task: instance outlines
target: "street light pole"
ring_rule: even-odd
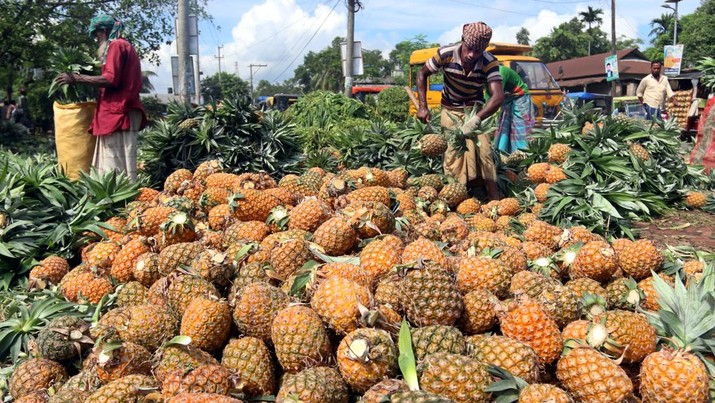
[[[662,5],[661,7],[673,10],[674,12],[674,33],[673,46],[677,45],[677,41],[678,19],[678,3],[683,0],[665,0],[665,3],[673,3],[676,5],[673,7],[669,5]]]

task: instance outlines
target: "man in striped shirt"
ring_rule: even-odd
[[[504,97],[499,69],[499,63],[493,55],[485,50],[492,36],[492,29],[483,22],[468,23],[463,26],[462,42],[441,47],[433,58],[427,61],[417,76],[417,88],[419,104],[417,118],[426,123],[430,118],[426,100],[426,88],[427,78],[441,69],[444,74],[444,85],[442,93],[441,125],[444,131],[455,126],[455,117],[462,122],[461,130],[467,135],[479,128],[481,120],[495,113],[502,104]],[[467,186],[471,186],[480,175],[485,184],[488,197],[492,200],[500,199],[490,137],[489,132],[477,135],[477,145],[472,140],[467,140],[467,152],[461,153],[450,146],[445,153],[443,166],[446,175],[452,176]],[[492,95],[484,106],[475,115],[464,122],[465,113],[474,108],[478,108],[484,101],[484,90],[486,84]],[[479,151],[477,164],[477,146]]]

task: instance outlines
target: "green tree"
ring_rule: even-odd
[[[530,45],[530,37],[529,39],[530,34],[528,30],[524,27],[520,27],[522,28],[517,32],[516,36],[516,40],[518,44],[523,45]]]
[[[589,36],[593,36],[592,28],[592,24],[596,24],[596,27],[598,27],[602,24],[603,20],[600,16],[603,12],[603,10],[599,8],[594,9],[589,5],[587,11],[581,12],[579,14],[580,20],[588,25],[587,32]],[[588,45],[588,55],[592,54],[591,53],[591,40],[589,40]]]
[[[282,93],[301,93],[301,88],[297,85],[293,79],[284,81],[282,84],[272,84],[267,80],[260,80],[254,89],[255,96],[271,96],[275,94]]]
[[[330,46],[318,52],[309,51],[305,56],[303,63],[295,69],[294,78],[304,92],[308,92],[316,90],[325,90],[339,92],[343,86],[343,78],[340,51],[340,44],[344,38],[336,37],[332,41]]]
[[[715,53],[715,0],[702,0],[700,6],[691,14],[686,15],[678,22],[679,30],[678,41],[684,45],[684,65],[687,67],[692,67],[705,57],[712,57]]]
[[[201,80],[201,92],[206,102],[211,99],[216,100],[221,100],[225,98],[233,98],[239,95],[249,95],[249,84],[234,74],[225,72],[220,72]]]
[[[586,56],[588,52],[589,35],[583,31],[584,25],[578,18],[575,17],[569,21],[564,23],[552,29],[550,35],[540,38],[536,41],[532,53],[534,56],[539,58],[546,63],[580,57]]]
[[[363,60],[364,74],[361,76],[371,82],[378,82],[390,75],[392,69],[392,65],[389,60],[383,59],[381,50],[363,50],[362,54]]]
[[[97,0],[86,2],[59,0],[29,1],[23,0],[4,0],[0,9],[0,63],[3,67],[0,77],[0,86],[4,89],[8,97],[12,95],[14,85],[38,79],[30,74],[34,67],[42,69],[47,67],[46,55],[58,47],[65,47],[92,44],[93,40],[86,31],[92,17],[100,13],[111,14],[125,22],[126,29],[124,34],[133,44],[142,57],[153,62],[159,62],[158,49],[174,35],[174,17],[176,13],[176,0]],[[191,0],[193,10],[202,18],[209,18],[205,11],[207,0]]]
[[[154,85],[151,83],[150,78],[152,77],[156,77],[157,75],[155,72],[151,71],[142,71],[142,88],[140,92],[140,93],[144,94],[148,94],[149,93],[155,89]]]
[[[408,83],[409,70],[410,66],[409,63],[410,55],[416,50],[440,46],[438,43],[431,43],[426,41],[426,35],[422,34],[418,34],[411,39],[400,42],[396,44],[394,49],[389,54],[389,60],[396,69],[404,72],[404,76],[396,78],[396,84],[400,85],[404,85]]]

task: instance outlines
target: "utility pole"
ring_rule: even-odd
[[[267,64],[251,64],[248,66],[250,70],[250,92],[251,102],[254,103],[253,88],[253,67],[258,67],[257,71],[259,68],[263,67],[267,67]]]
[[[665,0],[665,3],[674,3],[676,7],[673,7],[669,5],[662,5],[661,7],[673,10],[674,12],[674,33],[673,46],[677,45],[677,41],[678,19],[678,3],[683,0]]]
[[[191,103],[190,84],[193,79],[191,76],[191,65],[192,61],[189,52],[189,0],[178,0],[177,31],[177,38],[179,65],[179,72],[178,70],[179,79],[180,95],[187,104]]]
[[[221,69],[221,59],[225,57],[223,56],[221,56],[221,50],[223,47],[223,45],[219,45],[221,46],[218,46],[218,55],[214,57],[217,59],[218,59],[218,63],[219,81],[219,86],[222,90]]]
[[[347,25],[346,48],[346,58],[345,79],[344,92],[346,97],[350,98],[352,97],[353,77],[353,54],[354,32],[354,27],[355,5],[356,0],[347,0],[348,18]]]
[[[616,7],[615,0],[611,0],[611,46],[612,54],[615,55],[617,54],[616,39]],[[612,98],[617,96],[616,91],[616,84],[618,80],[613,80],[611,88],[611,94]]]

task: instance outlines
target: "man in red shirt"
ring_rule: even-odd
[[[142,85],[142,79],[140,58],[131,44],[122,36],[123,24],[111,16],[101,15],[91,19],[89,31],[90,35],[96,37],[99,44],[98,55],[102,62],[101,76],[93,76],[68,73],[60,75],[56,81],[62,84],[86,83],[100,88],[95,114],[89,130],[97,139],[92,165],[102,174],[112,170],[124,172],[134,181],[137,175],[137,133],[147,125],[147,119],[139,95]]]

